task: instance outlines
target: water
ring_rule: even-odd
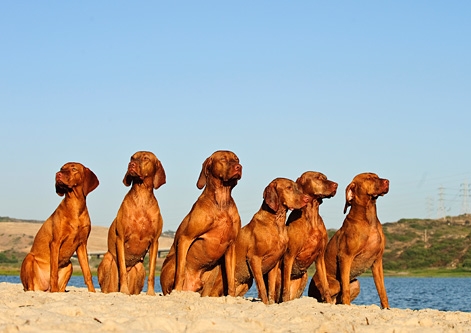
[[[444,311],[454,311],[471,312],[471,278],[416,278],[394,277],[385,277],[385,284],[389,299],[389,303],[392,308],[411,309],[416,310],[428,308]],[[379,306],[379,300],[374,283],[373,278],[369,277],[360,277],[361,291],[359,296],[353,302],[353,304],[362,305],[368,305],[375,304]],[[86,287],[82,276],[72,276],[68,285],[82,288]],[[19,276],[4,276],[0,275],[0,282],[21,283]],[[257,297],[257,292],[255,283],[246,295],[246,297]],[[158,277],[156,277],[155,287],[157,292],[161,291]],[[95,288],[99,288],[98,282],[95,275],[93,278]],[[143,289],[146,290],[147,284]],[[307,287],[305,293],[307,296]]]
[[[385,277],[385,284],[390,306],[395,308],[410,309],[416,310],[427,308],[445,311],[456,311],[471,312],[471,278],[414,278],[392,277]],[[363,278],[359,278],[361,287],[360,295],[355,299],[354,304],[380,304],[372,276]]]

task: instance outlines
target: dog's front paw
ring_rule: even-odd
[[[155,296],[156,294],[154,290],[155,289],[148,289],[146,294],[150,296]]]
[[[130,292],[127,285],[124,285],[120,287],[120,292],[125,294],[130,295]]]

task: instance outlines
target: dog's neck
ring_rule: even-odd
[[[319,214],[319,207],[323,200],[315,199],[310,202],[304,207],[302,209],[303,214],[308,224],[314,226],[318,225],[321,218]]]
[[[74,212],[78,216],[87,211],[86,201],[86,197],[83,192],[83,188],[80,186],[76,186],[66,193],[64,198],[61,203],[67,207],[67,211]]]
[[[279,209],[276,211],[269,207],[267,203],[263,201],[260,211],[265,212],[271,215],[273,219],[274,224],[285,227],[286,222],[287,208],[280,204]]]
[[[275,224],[279,227],[283,228],[284,229],[286,225],[286,223],[287,209],[283,207],[277,211],[275,215]]]
[[[375,225],[380,222],[379,221],[377,217],[376,200],[377,199],[371,199],[366,202],[366,204],[360,203],[353,203],[347,216],[352,218],[355,217],[363,217],[371,226]]]
[[[155,196],[153,190],[153,185],[145,182],[139,181],[133,181],[131,188],[128,193],[128,195],[132,197],[136,202],[141,202],[145,204],[150,200],[154,201],[155,199],[156,201]]]
[[[205,185],[204,192],[205,194],[211,196],[214,201],[216,202],[217,206],[222,208],[226,207],[231,204],[232,204],[233,200],[232,201],[231,193],[233,186],[226,186],[219,180],[212,180]]]

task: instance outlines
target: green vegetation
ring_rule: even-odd
[[[15,255],[16,254],[14,254],[7,252],[0,252],[0,264],[18,264],[19,261]]]
[[[386,249],[383,258],[384,271],[405,271],[409,272],[420,271],[436,272],[440,269],[445,271],[471,275],[471,227],[469,214],[456,217],[449,217],[443,220],[417,219],[403,219],[395,223],[384,223],[383,228],[386,238]]]
[[[17,252],[10,250],[6,251],[0,252],[0,275],[19,275],[21,264],[25,255],[24,253]]]
[[[31,220],[19,219],[13,218],[2,216],[0,216],[0,222],[24,222],[39,223],[43,223],[44,221],[35,220]]]

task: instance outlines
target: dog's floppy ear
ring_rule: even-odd
[[[89,168],[85,167],[84,168],[84,173],[83,178],[84,176],[83,185],[83,192],[85,196],[89,194],[92,191],[99,185],[99,181],[97,177]]]
[[[212,162],[212,158],[210,157],[208,157],[204,162],[202,166],[202,169],[199,176],[197,183],[197,187],[198,189],[202,189],[206,184],[210,166],[211,166]]]
[[[351,204],[351,203],[354,198],[354,190],[356,185],[353,182],[349,184],[346,189],[346,200],[344,210],[344,214],[346,213],[347,209]]]
[[[161,186],[166,183],[166,175],[163,167],[160,161],[157,159],[155,167],[156,167],[156,171],[154,176],[154,180],[153,183],[154,189],[158,189]]]
[[[305,177],[306,178],[304,174],[302,175],[298,178],[297,178],[296,182],[302,189],[306,181]]]
[[[312,199],[313,197],[311,192],[313,192],[312,186],[307,174],[305,173],[304,173],[296,180],[296,184],[298,185],[300,190],[305,194],[308,195]]]
[[[276,189],[276,183],[272,181],[265,189],[263,195],[264,200],[269,207],[274,211],[278,211],[279,205],[279,200],[278,195]]]
[[[124,185],[128,187],[129,186],[132,184],[132,178],[128,171],[127,170],[123,180]]]

